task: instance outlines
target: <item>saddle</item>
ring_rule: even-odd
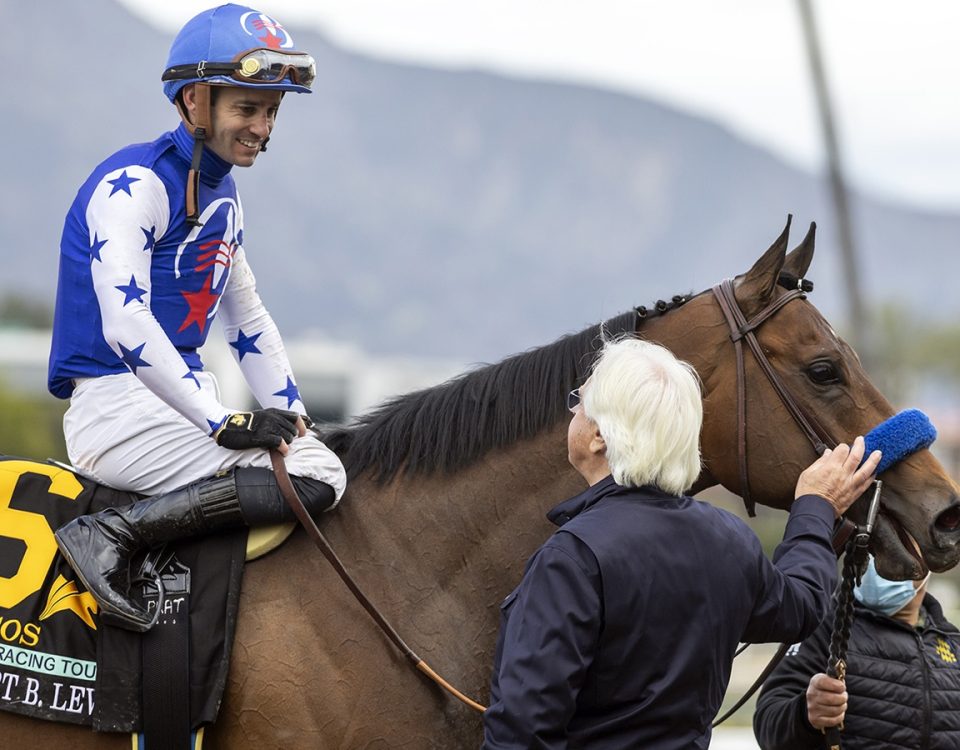
[[[245,556],[259,556],[279,545],[291,532],[295,523],[260,529],[248,539],[246,529],[183,541],[146,560],[149,581],[159,574],[163,582],[162,590],[146,581],[140,593],[161,612],[156,626],[143,635],[102,624],[97,606],[58,551],[52,531],[80,515],[132,503],[140,496],[103,486],[61,465],[0,456],[0,709],[36,718],[85,725],[99,731],[134,732],[134,747],[144,747],[142,733],[153,736],[149,724],[165,724],[162,711],[157,719],[156,704],[167,704],[191,737],[189,747],[199,747],[203,727],[216,719],[227,677]]]

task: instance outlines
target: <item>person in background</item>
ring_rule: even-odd
[[[571,418],[567,438],[569,460],[590,487],[552,510],[547,516],[561,528],[530,558],[521,583],[503,602],[491,682],[490,708],[484,714],[484,749],[559,748],[674,750],[709,747],[712,721],[721,703],[738,643],[795,640],[813,632],[825,613],[837,573],[831,538],[834,520],[868,488],[881,454],[876,450],[864,462],[864,439],[827,452],[800,475],[783,540],[770,561],[750,528],[732,514],[684,495],[700,474],[701,391],[695,370],[662,347],[633,337],[605,343],[586,383],[570,395]]]
[[[824,674],[833,626],[832,612],[811,637],[793,646],[762,687],[753,720],[755,736],[762,750],[819,750],[824,747],[823,729],[843,724],[842,741],[843,750],[955,750],[960,744],[960,633],[945,617],[940,604],[927,590],[929,575],[921,581],[890,581],[878,575],[872,558],[859,586],[854,589],[854,615],[847,648],[845,683]]]
[[[188,536],[248,525],[271,524],[294,517],[279,493],[267,449],[279,449],[299,493],[312,515],[335,506],[347,484],[341,461],[307,429],[309,421],[278,330],[260,298],[245,249],[244,216],[232,169],[253,166],[270,139],[282,100],[287,93],[308,94],[316,73],[313,57],[297,48],[289,32],[273,18],[245,6],[227,4],[202,12],[185,24],[174,40],[162,79],[164,93],[179,111],[181,125],[150,142],[124,147],[97,166],[79,191],[64,223],[48,387],[55,396],[71,399],[63,427],[69,458],[79,472],[107,485],[151,496],[130,506],[79,518],[56,531],[58,547],[98,604],[104,620],[137,631],[149,629],[153,618],[131,593],[130,560],[138,550]],[[250,412],[222,403],[214,375],[204,369],[199,352],[218,314],[230,346],[260,409]],[[282,208],[283,196],[257,194],[257,199]],[[267,261],[278,264],[280,248],[272,248]]]

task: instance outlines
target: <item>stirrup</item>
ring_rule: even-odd
[[[166,552],[166,545],[146,554],[137,573],[130,581],[130,587],[131,593],[137,585],[141,586],[145,596],[148,586],[156,587],[157,593],[157,603],[154,613],[148,622],[134,618],[112,607],[100,607],[100,617],[102,622],[111,626],[138,632],[146,632],[153,628],[159,620],[166,597],[165,589],[160,572],[170,561],[173,556],[173,552]]]

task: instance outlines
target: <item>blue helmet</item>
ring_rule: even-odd
[[[295,48],[293,40],[285,28],[274,19],[254,9],[234,4],[227,4],[201,12],[186,23],[173,41],[163,77],[165,95],[173,103],[179,91],[189,83],[203,83],[309,93],[315,74],[315,63],[310,55]]]

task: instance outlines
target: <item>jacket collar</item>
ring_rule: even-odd
[[[611,474],[606,477],[579,494],[559,504],[547,513],[547,519],[558,526],[562,526],[587,509],[594,505],[603,498],[620,490],[624,489],[615,482]]]
[[[945,618],[940,602],[927,591],[922,602],[922,607],[928,617],[926,623],[927,627],[933,626],[942,631],[955,633],[959,630]]]
[[[641,487],[624,487],[615,482],[612,475],[608,476],[577,495],[559,504],[547,513],[547,519],[558,526],[562,526],[580,514],[595,505],[606,497],[618,495],[629,496],[632,500],[674,503],[681,502],[682,496],[671,495],[652,485],[645,485]]]

